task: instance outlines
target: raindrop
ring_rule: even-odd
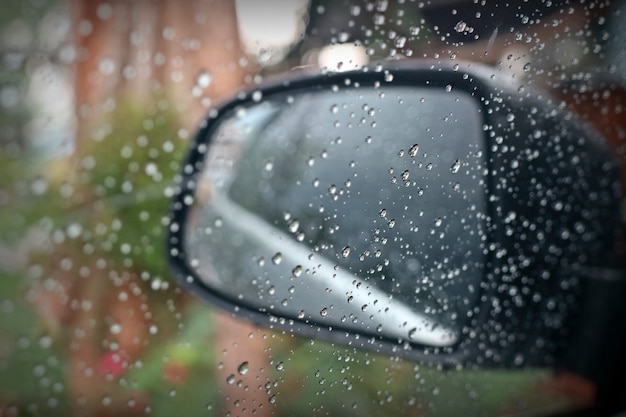
[[[320,315],[323,317],[327,317],[328,313],[328,308],[324,308],[320,311]]]
[[[198,74],[196,78],[196,85],[201,88],[206,88],[211,84],[212,80],[212,75],[206,71],[202,69]]]
[[[459,21],[455,26],[454,28],[456,32],[462,33],[463,32],[467,29],[467,25],[466,22],[462,21]]]
[[[284,363],[282,362],[278,362],[276,365],[276,370],[279,371],[283,371],[284,369]]]
[[[330,107],[330,112],[333,114],[337,114],[338,110],[338,106],[335,104]]]
[[[343,258],[347,258],[349,256],[350,252],[350,248],[351,247],[347,246],[343,248],[342,252],[342,256]]]
[[[226,379],[227,384],[231,385],[235,383],[235,379],[236,379],[234,374],[230,374]]]
[[[292,274],[296,277],[299,277],[302,273],[302,266],[298,265],[292,270]]]
[[[115,62],[110,58],[101,58],[98,64],[98,68],[100,72],[104,75],[109,75],[113,73],[115,69]]]
[[[290,222],[288,227],[290,232],[292,233],[296,233],[298,231],[300,223],[297,219],[295,219]]]
[[[418,144],[414,144],[409,150],[409,154],[411,157],[415,157],[417,154],[419,150],[419,146]]]
[[[398,48],[402,48],[405,46],[407,39],[407,38],[403,36],[400,36],[395,39],[395,46]]]
[[[122,330],[122,326],[120,324],[116,323],[110,326],[110,332],[113,334],[119,334],[121,331]]]
[[[272,261],[275,265],[279,265],[282,261],[282,254],[279,252],[278,252],[272,257]]]
[[[452,173],[458,173],[459,169],[460,171],[461,164],[460,160],[457,159],[453,164],[450,169]]]
[[[526,63],[523,67],[523,71],[526,72],[530,71],[531,67],[531,64],[530,63]]]
[[[81,225],[77,223],[74,223],[68,226],[66,231],[68,238],[72,239],[77,238],[82,234],[82,230],[83,230]]]
[[[249,362],[245,361],[246,362],[241,363],[238,368],[238,372],[240,375],[244,375],[248,372],[249,368]]]
[[[40,195],[44,194],[47,190],[48,188],[48,184],[47,180],[41,177],[39,177],[32,181],[31,185],[31,189],[34,194],[36,195]]]
[[[252,100],[256,102],[259,102],[262,98],[262,92],[257,90],[252,93]]]

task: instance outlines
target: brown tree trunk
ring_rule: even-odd
[[[118,100],[132,98],[133,102],[153,106],[156,100],[168,99],[167,105],[179,114],[183,126],[191,130],[211,105],[242,86],[250,72],[240,46],[233,0],[109,0],[100,2],[89,0],[68,0],[72,19],[72,35],[76,53],[74,69],[75,83],[75,108],[78,121],[73,159],[77,163],[88,155],[90,147],[85,145],[115,109]],[[142,342],[147,336],[147,323],[141,312],[144,300],[137,299],[121,301],[115,294],[121,289],[109,282],[107,271],[97,271],[86,279],[64,276],[59,278],[59,287],[72,289],[61,293],[63,300],[51,300],[53,294],[41,293],[37,301],[57,312],[59,316],[46,318],[68,329],[70,342],[68,381],[71,403],[76,405],[75,415],[105,416],[118,414],[128,400],[127,396],[142,397],[137,393],[124,393],[115,398],[105,399],[115,392],[115,372],[119,367],[141,355]],[[258,331],[249,325],[235,322],[229,316],[218,320],[217,352],[228,352],[218,373],[227,412],[238,416],[242,411],[238,404],[247,404],[245,409],[261,417],[270,411],[269,401],[262,388],[265,384],[266,356],[261,336],[249,340],[248,335]],[[249,389],[243,390],[226,382],[227,374],[235,372],[232,367],[243,362],[250,362],[249,372],[239,377]],[[130,271],[123,282],[125,287],[141,286],[140,271]],[[70,300],[89,301],[91,307],[87,312],[70,311]],[[118,321],[124,331],[114,337],[106,333],[108,320]],[[118,345],[121,355],[110,356],[102,338],[108,338]],[[210,381],[198,390],[209,389],[214,384]]]

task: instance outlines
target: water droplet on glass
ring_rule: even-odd
[[[226,379],[227,384],[231,385],[235,383],[235,379],[236,379],[234,374],[230,374]]]
[[[298,231],[300,223],[298,220],[295,219],[290,222],[288,227],[290,232],[292,233],[296,233]]]
[[[327,308],[323,308],[320,312],[320,315],[323,317],[327,317],[328,313],[328,309]]]
[[[211,84],[212,80],[212,75],[206,71],[204,70],[199,72],[196,78],[196,85],[201,88],[206,88]]]
[[[272,261],[275,265],[279,265],[282,261],[282,254],[279,252],[272,257]]]
[[[109,75],[113,73],[115,69],[115,63],[112,59],[107,57],[108,58],[103,58],[99,61],[98,66],[99,71],[104,75]]]
[[[241,363],[238,368],[238,372],[240,375],[244,375],[248,372],[249,368],[249,362],[245,361],[246,362]]]
[[[450,169],[452,173],[458,173],[459,169],[460,171],[461,164],[460,160],[457,159],[453,164]]]
[[[282,362],[278,362],[276,365],[276,370],[279,371],[283,371],[284,369],[284,363]]]
[[[464,32],[467,28],[467,26],[466,22],[462,21],[460,21],[455,25],[454,30],[460,33]]]
[[[414,144],[409,150],[409,154],[411,157],[415,157],[417,154],[419,150],[419,146],[418,144]]]
[[[343,248],[342,252],[342,256],[343,258],[347,258],[349,255],[351,250],[349,246],[347,246]]]
[[[257,90],[252,93],[252,100],[256,102],[259,102],[262,98],[262,92]]]
[[[299,277],[301,275],[302,271],[302,266],[298,265],[292,270],[292,274],[296,277]]]

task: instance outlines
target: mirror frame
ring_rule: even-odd
[[[494,321],[494,308],[490,301],[499,294],[497,287],[501,280],[495,274],[490,285],[481,285],[479,303],[471,320],[473,324],[462,332],[459,341],[451,347],[439,348],[386,338],[379,335],[358,333],[348,328],[333,327],[304,319],[279,317],[269,312],[239,304],[238,300],[225,297],[205,284],[196,274],[186,260],[185,237],[186,218],[195,194],[197,175],[202,171],[210,140],[220,123],[220,117],[238,108],[257,102],[259,91],[263,98],[301,90],[312,91],[331,88],[374,88],[387,85],[437,88],[452,94],[459,91],[470,95],[478,104],[485,126],[490,126],[492,135],[484,134],[487,170],[485,196],[488,200],[486,228],[489,241],[502,242],[506,240],[503,214],[497,205],[504,193],[498,186],[494,173],[505,172],[511,168],[504,165],[504,158],[494,158],[490,137],[502,135],[508,141],[506,128],[510,123],[505,116],[517,105],[542,109],[553,123],[563,123],[576,130],[580,130],[599,151],[599,160],[618,166],[600,137],[585,128],[552,103],[541,98],[541,94],[529,87],[524,87],[509,75],[500,74],[498,68],[490,68],[477,64],[444,64],[440,62],[407,60],[390,63],[388,67],[377,66],[351,72],[296,76],[246,91],[210,111],[208,116],[201,124],[183,164],[172,203],[168,229],[168,261],[181,286],[205,300],[233,315],[271,329],[375,351],[415,361],[453,367],[469,363],[482,366],[509,367],[547,366],[553,368],[577,368],[576,358],[558,359],[559,348],[552,347],[519,361],[519,354],[532,353],[535,340],[529,340],[533,334],[525,334],[519,339],[508,340],[517,328],[513,326],[508,332],[501,329],[495,338],[487,337],[504,324],[503,317]],[[488,250],[486,262],[492,270],[506,264],[499,260],[494,250]],[[553,286],[543,290],[548,294],[559,289]],[[536,329],[540,338],[547,329]]]

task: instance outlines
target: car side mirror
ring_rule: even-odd
[[[181,284],[203,298],[240,317],[265,326],[388,353],[413,360],[447,364],[470,363],[488,366],[559,366],[583,322],[584,281],[609,274],[615,266],[620,197],[619,174],[614,157],[602,140],[535,92],[480,66],[406,62],[387,69],[372,68],[350,73],[332,73],[287,80],[243,94],[212,111],[199,130],[183,166],[169,224],[169,261]]]

